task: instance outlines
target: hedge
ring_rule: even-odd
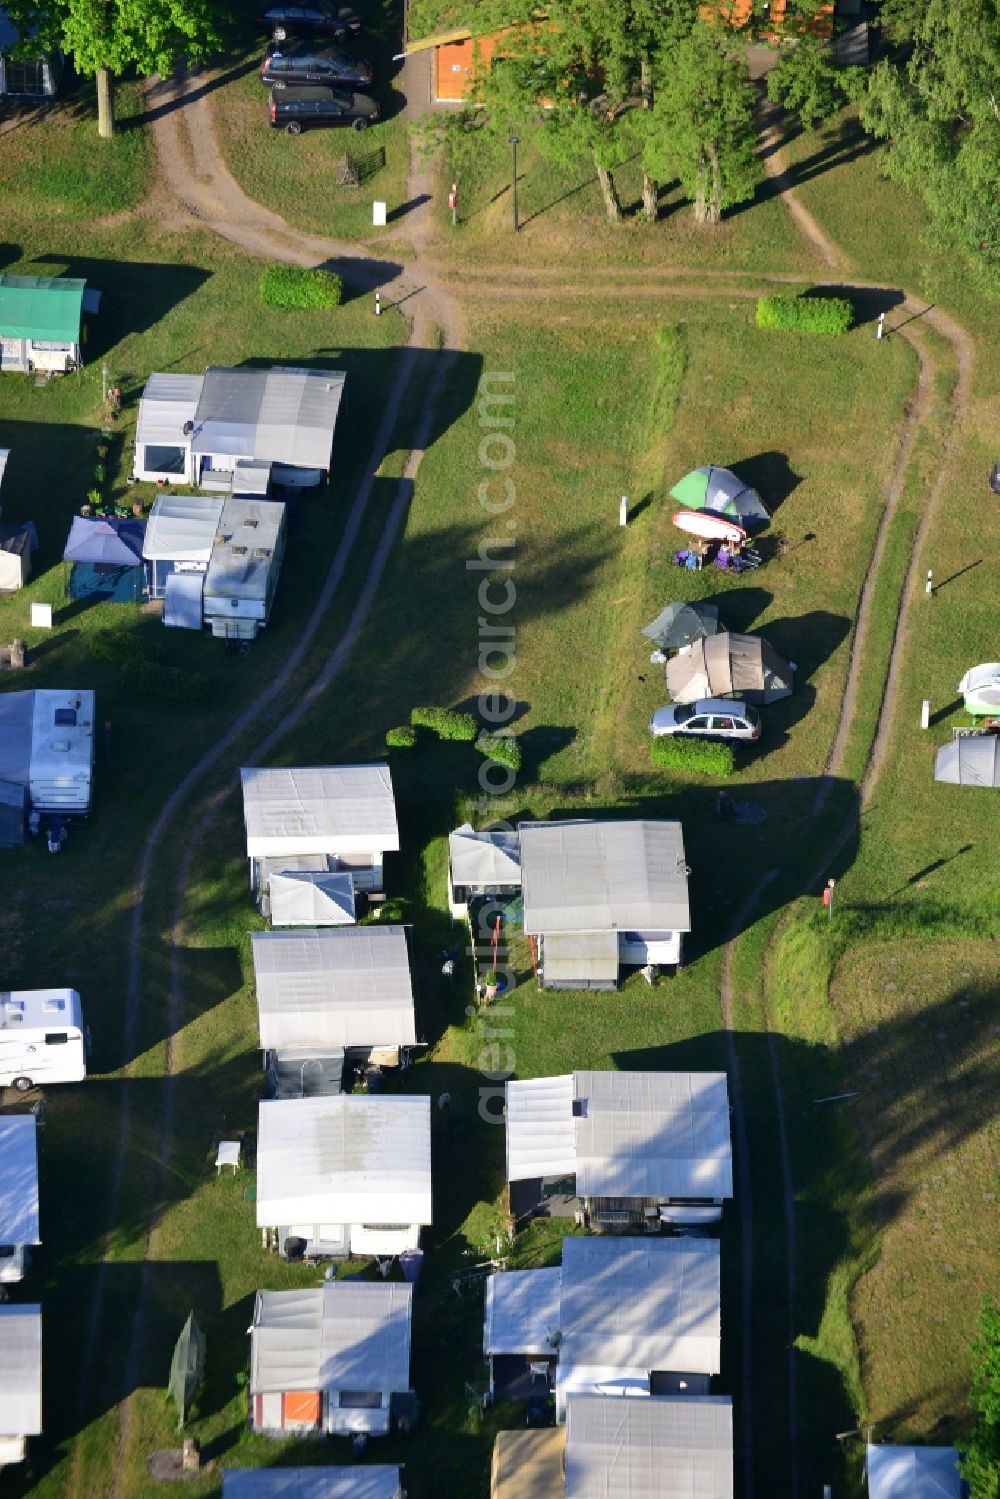
[[[285,310],[310,309],[328,309],[341,304],[343,295],[343,282],[337,274],[321,270],[311,270],[289,265],[271,265],[265,269],[260,278],[260,296],[265,305]]]
[[[160,665],[148,660],[130,660],[123,665],[121,675],[123,685],[140,697],[160,698],[176,702],[191,702],[203,700],[208,695],[209,681],[203,674]]]
[[[391,728],[386,732],[385,739],[386,745],[391,748],[412,748],[416,741],[416,732],[414,728],[408,725],[402,725]]]
[[[691,737],[660,736],[654,739],[651,748],[651,760],[655,769],[672,769],[721,777],[731,776],[735,769],[735,754],[732,745],[701,740]]]
[[[849,299],[834,297],[788,296],[776,295],[758,298],[756,309],[756,323],[759,328],[821,333],[840,336],[849,330],[853,321],[853,308]]]
[[[438,707],[416,707],[411,710],[410,721],[412,726],[425,728],[433,732],[442,740],[471,743],[476,739],[478,728],[476,720],[472,714],[456,712]]]
[[[87,642],[91,654],[96,657],[121,664],[128,662],[142,661],[148,658],[149,653],[134,631],[123,626],[101,628],[88,635]]]
[[[476,748],[489,759],[515,772],[520,771],[522,761],[521,746],[517,739],[509,735],[491,734],[482,732],[476,742]]]

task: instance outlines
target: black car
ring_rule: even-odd
[[[257,24],[274,32],[277,39],[285,39],[281,34],[306,36],[331,37],[339,42],[361,32],[361,19],[357,12],[348,6],[319,0],[311,5],[277,5],[257,14]]]
[[[352,90],[356,87],[368,88],[372,83],[374,75],[371,65],[365,59],[353,57],[335,48],[318,50],[305,43],[288,46],[279,44],[270,49],[262,61],[261,78],[264,83],[278,89],[297,84],[317,84]]]
[[[270,122],[273,127],[283,127],[289,135],[298,135],[307,127],[349,125],[356,130],[362,130],[379,118],[379,104],[369,96],[325,87],[296,85],[272,91],[270,109]]]

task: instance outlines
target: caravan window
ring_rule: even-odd
[[[146,445],[144,451],[145,456],[144,467],[146,471],[167,474],[184,474],[186,469],[186,458],[185,449],[181,447]]]
[[[55,1045],[68,1044],[69,1038],[67,1033],[64,1032],[60,1033],[45,1033],[45,1045]]]
[[[75,709],[71,708],[56,708],[54,715],[54,722],[56,726],[75,726],[77,722],[77,714]]]
[[[381,1392],[349,1391],[341,1391],[338,1397],[339,1408],[368,1409],[377,1409],[382,1407],[382,1397]]]

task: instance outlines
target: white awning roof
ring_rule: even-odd
[[[956,1448],[949,1447],[897,1446],[869,1444],[866,1449],[866,1462],[869,1499],[959,1499],[963,1491]]]
[[[315,1049],[325,1050],[359,1046],[404,1046],[416,1042],[414,1002],[405,929],[400,926],[375,926],[293,932],[254,932],[251,937],[259,1017],[260,1042],[263,1050]]]
[[[205,374],[195,416],[191,447],[194,453],[227,455],[324,470],[330,467],[333,438],[346,377],[343,371],[274,367],[266,370],[246,368],[209,368]]]
[[[734,1499],[732,1409],[729,1397],[660,1397],[615,1399],[600,1395],[571,1394],[567,1404],[567,1431],[565,1461],[565,1499],[706,1499]]]
[[[300,1390],[319,1390],[321,1362],[322,1287],[310,1289],[274,1292],[257,1291],[251,1339],[251,1394],[260,1394]]]
[[[272,927],[307,926],[322,927],[354,924],[356,916],[354,881],[349,872],[288,870],[272,873],[268,878],[269,915]]]
[[[399,837],[390,771],[386,763],[305,768],[248,768],[241,770],[248,857],[276,856],[284,853],[386,851],[399,850]]]
[[[140,401],[136,433],[136,446],[175,446],[187,449],[190,438],[183,433],[184,424],[194,419],[203,386],[203,376],[159,373],[154,373],[149,378]]]
[[[544,979],[547,984],[564,983],[607,983],[617,981],[620,964],[618,931],[602,931],[596,932],[574,931],[570,932],[546,932],[542,940],[541,960]]]
[[[41,1309],[40,1305],[0,1305],[0,1437],[23,1437],[41,1434],[42,1427],[42,1383],[41,1360],[42,1328]]]
[[[366,1465],[346,1467],[273,1468],[223,1470],[223,1499],[402,1499],[402,1482],[398,1465]]]
[[[251,1390],[253,1394],[303,1390],[407,1391],[409,1387],[412,1299],[412,1285],[398,1282],[375,1283],[331,1280],[316,1289],[257,1293],[251,1343]]]
[[[520,824],[524,929],[527,933],[626,931],[691,931],[687,870],[681,824],[667,821],[581,821]]]
[[[11,1245],[35,1245],[39,1243],[38,1160],[35,1115],[0,1115],[0,1243]]]
[[[507,1181],[529,1180],[542,1177],[574,1174],[577,1166],[575,1122],[572,1115],[573,1079],[571,1075],[508,1082],[506,1090]]]
[[[484,1357],[511,1354],[554,1356],[559,1346],[558,1334],[561,1324],[562,1271],[559,1267],[522,1271],[505,1271],[489,1275],[486,1284],[484,1334]]]
[[[452,885],[486,888],[519,887],[521,882],[519,837],[516,831],[485,829],[477,832],[468,822],[449,834],[449,855]]]
[[[432,1223],[430,1129],[430,1099],[426,1097],[343,1095],[268,1101],[259,1104],[257,1171],[257,1226],[283,1227],[305,1224],[370,1224],[407,1226]]]
[[[148,561],[163,560],[208,565],[223,508],[223,499],[167,495],[155,498],[147,522],[143,545],[143,558]]]

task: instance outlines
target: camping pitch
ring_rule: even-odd
[[[670,660],[666,669],[668,691],[675,702],[685,704],[711,697],[739,697],[753,704],[767,704],[792,694],[793,688],[793,671],[764,640],[756,636],[724,632],[710,638],[698,640]]]
[[[670,496],[688,509],[709,511],[732,520],[749,529],[761,528],[769,524],[770,516],[756,490],[749,486],[730,470],[709,465],[690,472],[670,490]]]

